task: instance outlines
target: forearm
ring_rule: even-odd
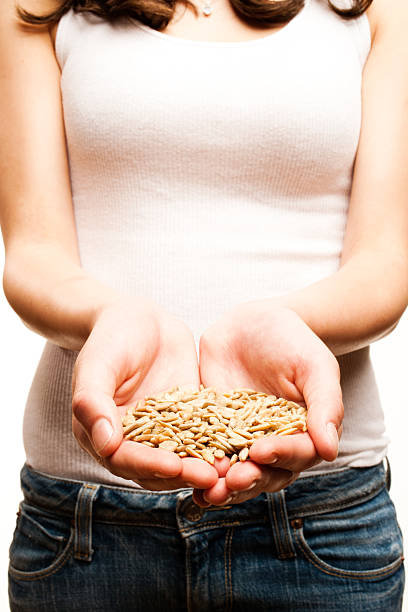
[[[64,348],[78,351],[86,340],[101,309],[118,298],[116,292],[100,283],[85,273],[78,262],[61,248],[54,245],[32,245],[10,249],[7,254],[3,281],[5,294],[10,304],[26,325],[31,329]]]
[[[384,336],[394,328],[406,308],[408,300],[408,264],[407,257],[399,254],[394,256],[375,257],[372,251],[364,253],[358,253],[351,258],[334,274],[303,289],[278,298],[278,303],[293,309],[326,344],[334,354],[339,355],[359,349]]]

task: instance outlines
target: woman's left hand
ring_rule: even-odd
[[[223,505],[227,503],[239,503],[255,497],[265,491],[274,492],[287,486],[296,479],[300,472],[324,460],[332,461],[336,458],[343,414],[343,409],[339,367],[335,356],[294,311],[278,305],[271,300],[244,303],[222,317],[218,322],[206,330],[200,341],[200,379],[205,386],[213,386],[222,391],[245,387],[268,393],[306,405],[308,410],[307,421],[308,432],[284,436],[270,436],[256,441],[250,448],[250,460],[230,466],[227,458],[216,463],[220,478],[214,486],[204,491],[194,491],[194,499],[198,505]]]

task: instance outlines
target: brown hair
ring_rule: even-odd
[[[18,6],[17,11],[19,18],[26,23],[36,25],[46,25],[56,23],[71,8],[76,12],[88,12],[112,22],[120,18],[135,19],[157,30],[161,30],[165,28],[173,17],[177,2],[191,8],[198,15],[196,6],[189,0],[61,0],[60,6],[56,10],[44,15],[35,15]],[[304,0],[229,0],[235,12],[241,19],[250,24],[261,28],[289,22],[304,7]],[[371,4],[373,0],[352,0],[352,6],[347,9],[341,9],[328,0],[330,8],[346,20],[362,15]]]

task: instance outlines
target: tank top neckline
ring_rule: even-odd
[[[138,21],[133,22],[135,25],[147,33],[160,39],[165,42],[167,42],[184,45],[197,46],[210,48],[215,47],[232,48],[250,46],[268,43],[281,38],[289,33],[304,17],[311,0],[305,0],[303,8],[291,19],[291,21],[277,31],[265,36],[250,40],[236,41],[208,41],[187,39],[167,34],[150,27]]]

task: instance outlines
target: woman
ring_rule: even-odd
[[[12,610],[218,610],[245,610],[256,604],[260,610],[401,610],[403,585],[402,543],[382,464],[388,445],[369,355],[369,344],[393,330],[407,304],[408,228],[406,197],[408,54],[405,43],[408,10],[402,0],[389,7],[384,0],[358,1],[344,9],[319,0],[260,3],[221,0],[197,7],[162,2],[70,1],[50,6],[24,6],[17,21],[12,0],[0,8],[3,93],[1,100],[1,218],[6,250],[4,285],[7,299],[26,324],[48,339],[28,400],[24,428],[27,463],[22,472],[23,501],[10,553],[10,604]],[[198,387],[199,383],[224,389],[246,386],[307,403],[308,433],[256,442],[251,448],[250,461],[231,467],[226,457],[214,465],[122,440],[121,414],[140,397],[178,385]]]

